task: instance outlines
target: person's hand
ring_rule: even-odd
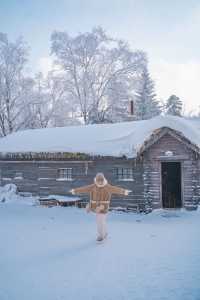
[[[132,194],[132,190],[125,190],[125,195],[128,196],[131,192]]]
[[[90,205],[89,202],[86,206],[86,211],[88,214],[91,210],[90,209]]]

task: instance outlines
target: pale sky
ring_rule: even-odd
[[[50,66],[49,51],[50,53],[50,36],[53,30],[65,30],[74,35],[79,32],[90,31],[92,27],[100,25],[112,36],[128,40],[133,49],[141,49],[147,52],[150,63],[150,70],[153,78],[156,84],[156,91],[159,98],[164,99],[168,98],[171,94],[175,94],[183,100],[185,109],[188,112],[192,110],[196,112],[200,105],[200,0],[89,0],[0,0],[0,31],[8,34],[10,39],[14,39],[21,34],[30,46],[30,70],[34,72],[41,69],[45,72]]]

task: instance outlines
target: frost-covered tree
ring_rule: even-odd
[[[49,125],[54,126],[62,126],[79,124],[80,122],[77,118],[76,111],[76,107],[69,96],[69,93],[67,89],[65,79],[62,73],[55,71],[50,71],[45,79],[45,83],[46,95],[48,106],[48,113]]]
[[[139,81],[139,85],[138,90],[135,96],[135,115],[136,119],[141,120],[148,119],[160,114],[161,112],[161,107],[159,102],[157,101],[156,96],[155,90],[154,83],[150,76],[147,66],[145,66],[142,73]]]
[[[117,119],[118,110],[126,112],[130,95],[130,90],[133,86],[133,82],[137,76],[141,73],[143,67],[146,63],[146,58],[144,53],[140,51],[132,51],[126,43],[109,37],[101,28],[94,28],[91,32],[78,34],[75,38],[64,32],[54,32],[51,37],[52,45],[52,53],[55,57],[56,62],[64,73],[66,88],[68,92],[68,96],[71,100],[76,108],[76,114],[83,118],[84,124],[97,122],[98,123],[115,120]]]
[[[25,69],[28,58],[28,49],[25,43],[21,37],[14,42],[9,42],[7,35],[0,33],[0,135],[6,135],[15,131],[28,128],[41,128],[51,126],[62,126],[70,124],[76,124],[80,121],[75,118],[74,111],[76,106],[72,99],[70,99],[68,91],[66,87],[66,82],[61,72],[51,71],[45,78],[42,73],[38,73],[34,78],[28,77],[25,73]]]
[[[54,77],[53,73],[49,73],[45,79],[44,75],[42,73],[38,73],[35,77],[35,91],[34,95],[35,97],[35,101],[33,102],[34,106],[33,106],[35,111],[34,116],[35,114],[35,121],[37,122],[36,127],[43,128],[50,126],[52,121],[55,117],[57,113],[57,110],[59,105],[62,100],[62,98],[64,91],[63,86],[61,86],[61,78]]]
[[[51,70],[46,77],[41,73],[36,74],[34,80],[34,86],[30,108],[30,115],[34,117],[32,119],[32,123],[31,127],[36,128],[44,128],[50,126],[63,126],[73,122],[71,122],[72,103],[70,107],[66,99],[66,92],[65,83],[61,74],[57,74],[57,73]]]
[[[181,116],[182,112],[183,103],[182,102],[179,97],[178,97],[175,95],[171,95],[166,102],[166,114],[168,114],[176,116]]]
[[[120,77],[122,78],[117,79],[111,84],[109,92],[109,98],[108,102],[110,105],[110,119],[114,122],[125,121],[134,119],[133,118],[133,116],[129,113],[131,113],[130,108],[131,102],[134,103],[135,95],[137,89],[137,85],[139,80],[139,74],[137,73],[135,77],[126,78]]]
[[[27,47],[25,43],[22,38],[18,38],[15,42],[10,42],[6,34],[0,33],[0,134],[5,135],[19,129],[26,127],[28,121],[28,117],[26,114],[27,107],[29,104],[29,93],[31,92],[33,85],[32,79],[26,78],[24,75],[24,68],[27,61],[28,53]]]

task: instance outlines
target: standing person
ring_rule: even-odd
[[[86,207],[86,211],[88,212],[92,211],[92,212],[96,213],[97,229],[97,241],[102,241],[107,237],[106,218],[109,208],[111,198],[112,194],[116,194],[123,195],[127,196],[131,191],[115,186],[110,185],[105,178],[103,173],[97,173],[95,178],[94,179],[94,183],[90,185],[77,188],[71,190],[72,195],[73,194],[90,194],[90,201],[87,205]]]

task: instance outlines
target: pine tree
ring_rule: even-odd
[[[182,108],[183,104],[179,97],[178,97],[175,95],[171,95],[168,99],[166,103],[166,114],[168,114],[176,116],[181,116]]]
[[[156,98],[155,90],[154,86],[154,82],[151,78],[148,70],[146,66],[142,73],[141,78],[141,82],[138,91],[136,95],[135,105],[136,111],[135,110],[136,118],[136,119],[141,120],[148,119],[160,114],[161,112],[161,108],[159,103]]]

